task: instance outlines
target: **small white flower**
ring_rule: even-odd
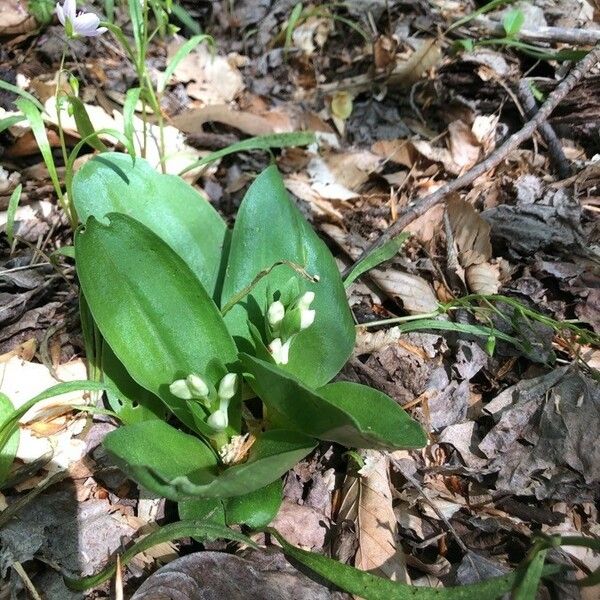
[[[222,431],[226,429],[228,425],[228,418],[227,409],[223,410],[219,408],[220,409],[211,414],[207,420],[207,424],[212,428],[217,431]]]
[[[238,377],[237,374],[233,373],[229,373],[223,377],[219,385],[218,394],[220,401],[228,401],[232,399],[236,393]]]
[[[280,338],[275,338],[269,345],[269,349],[277,365],[278,364],[287,364],[289,360],[289,350],[291,342],[291,338],[284,343],[283,343]]]
[[[64,0],[63,5],[57,2],[55,12],[60,22],[65,28],[67,36],[71,38],[80,36],[83,37],[95,37],[107,31],[106,27],[99,27],[100,23],[98,16],[93,13],[85,13],[81,12],[77,15],[76,4],[76,0]]]
[[[285,307],[281,301],[274,301],[269,307],[267,313],[267,318],[269,323],[271,327],[275,327],[280,324],[283,319],[285,315]]]
[[[182,379],[173,382],[169,387],[170,392],[175,396],[179,398],[184,400],[188,400],[192,399],[192,394],[186,380]]]
[[[301,311],[308,310],[315,297],[315,293],[311,291],[306,291],[303,295],[298,302],[298,307]]]
[[[194,398],[205,399],[209,396],[209,389],[205,382],[197,374],[190,374],[187,378],[174,381],[169,387],[171,393],[177,397],[184,400],[190,400]]]
[[[302,330],[306,329],[311,326],[314,322],[316,315],[316,310],[304,309],[306,310],[301,310],[300,315],[300,329]]]
[[[204,398],[208,397],[209,393],[209,389],[205,382],[204,382],[202,378],[195,374],[190,374],[186,379],[187,386],[194,397]]]

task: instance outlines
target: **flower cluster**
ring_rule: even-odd
[[[86,37],[95,37],[107,31],[107,27],[100,27],[100,19],[93,13],[87,13],[81,12],[77,13],[76,0],[64,0],[63,5],[57,2],[55,12],[60,22],[65,28],[65,32],[69,38]]]
[[[218,408],[211,413],[207,420],[207,424],[216,431],[222,431],[227,428],[229,423],[228,414],[229,403],[236,393],[238,385],[238,375],[234,373],[229,373],[220,380],[216,396],[218,403]],[[180,379],[173,382],[169,387],[170,392],[175,396],[184,400],[197,400],[209,410],[214,403],[210,398],[211,394],[208,386],[201,377],[195,374],[191,374],[184,379]]]
[[[269,305],[267,312],[267,320],[271,335],[271,341],[268,348],[273,358],[277,364],[287,364],[289,360],[289,354],[290,346],[295,336],[312,325],[316,316],[316,311],[309,308],[315,297],[314,291],[307,291],[294,301],[287,309],[281,300],[276,300]]]

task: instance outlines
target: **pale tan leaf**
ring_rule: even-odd
[[[456,164],[461,172],[466,171],[477,163],[481,154],[481,146],[477,138],[469,126],[461,120],[455,120],[448,126],[449,138],[448,144],[452,161]]]
[[[473,265],[488,262],[492,255],[492,249],[490,239],[490,226],[475,210],[472,205],[458,197],[454,197],[447,202],[447,213],[454,240],[458,253],[458,258],[461,265],[465,269]]]
[[[426,73],[440,62],[442,57],[441,44],[435,39],[424,40],[421,46],[410,57],[403,65],[399,65],[394,71],[391,78],[391,83],[398,85],[412,85],[424,77]]]
[[[498,264],[484,263],[472,265],[465,270],[465,277],[468,288],[473,293],[486,295],[497,294],[500,288],[500,270]]]
[[[338,522],[349,520],[355,522],[358,541],[358,547],[354,562],[356,568],[396,581],[409,582],[403,551],[396,543],[397,522],[393,507],[389,476],[389,460],[386,454],[372,450],[364,450],[360,452],[366,464],[357,475],[347,475],[344,486],[344,498],[338,514]]]
[[[207,105],[221,104],[232,101],[244,88],[243,78],[233,60],[228,60],[228,58],[211,52],[206,45],[200,45],[192,52],[183,58],[174,70],[173,77],[176,81],[188,84],[187,92],[190,97],[201,101]],[[172,58],[183,44],[182,40],[177,40],[168,46],[168,58]]]
[[[438,303],[433,289],[429,283],[419,276],[401,272],[396,270],[373,270],[371,273],[373,279],[382,290],[391,296],[401,300],[405,309],[412,314],[430,313],[437,309]]]
[[[403,334],[399,327],[392,327],[388,329],[384,329],[373,332],[371,332],[364,328],[358,327],[354,352],[356,356],[373,353],[397,342]]]

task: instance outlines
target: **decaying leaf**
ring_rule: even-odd
[[[211,52],[206,45],[201,45],[181,60],[174,71],[173,76],[176,81],[188,84],[187,91],[189,96],[208,105],[222,104],[232,101],[244,88],[243,78],[236,65],[226,57]],[[173,57],[182,44],[177,41],[169,45],[168,51],[169,59]]]
[[[600,480],[600,450],[596,441],[600,433],[600,388],[597,383],[573,367],[562,367],[536,378],[523,380],[507,389],[485,406],[485,410],[498,422],[478,446],[491,461],[491,468],[498,472],[497,489],[520,495],[534,494],[538,499],[555,498],[576,502],[592,498]]]
[[[490,238],[490,225],[475,210],[471,204],[456,196],[447,201],[446,209],[454,245],[459,265],[464,271],[464,278],[468,287],[473,293],[486,294],[494,294],[498,292],[500,285],[500,270],[498,265],[489,263],[492,256],[492,248]]]
[[[29,32],[37,29],[37,24],[34,18],[29,13],[27,9],[27,0],[3,0],[0,4],[0,35],[11,35]]]
[[[395,85],[410,86],[424,77],[427,72],[434,67],[441,61],[442,55],[441,46],[439,41],[435,39],[422,40],[421,46],[410,57],[406,62],[398,66],[394,71],[389,81],[390,85]]]
[[[359,452],[366,464],[357,474],[347,474],[343,490],[344,497],[337,518],[338,522],[349,520],[355,523],[358,546],[353,564],[358,568],[389,579],[406,583],[409,581],[403,552],[396,541],[397,522],[393,507],[389,476],[389,460],[386,454],[376,451],[369,450]]]
[[[436,310],[439,305],[432,287],[426,280],[419,276],[394,270],[373,270],[371,273],[378,286],[388,294],[393,297],[401,300],[406,311],[412,314],[430,313]]]
[[[131,600],[157,600],[169,598],[180,600],[206,600],[220,598],[251,598],[255,600],[270,600],[276,598],[292,598],[296,600],[330,600],[347,598],[347,595],[332,591],[297,570],[286,561],[283,555],[272,551],[260,550],[249,553],[247,559],[225,553],[207,551],[194,553],[181,558],[160,569],[141,585]]]

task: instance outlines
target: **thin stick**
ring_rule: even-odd
[[[571,174],[571,166],[564,153],[561,143],[552,127],[547,121],[539,125],[539,131],[547,145],[551,160],[557,172],[561,179],[567,179]],[[518,97],[529,119],[533,118],[537,110],[536,103],[528,81],[526,80],[521,80],[517,88]]]
[[[600,45],[597,45],[578,63],[548,97],[535,116],[524,125],[522,129],[512,135],[498,148],[485,159],[461,176],[450,182],[429,195],[417,200],[418,204],[408,207],[401,213],[399,217],[381,236],[376,242],[372,244],[364,251],[356,262],[358,262],[373,251],[404,230],[408,225],[444,200],[446,196],[463,188],[470,184],[479,177],[499,164],[521,145],[525,141],[529,139],[540,125],[545,122],[551,113],[583,77],[587,73],[600,61]],[[351,265],[344,274],[349,273],[355,265]]]

